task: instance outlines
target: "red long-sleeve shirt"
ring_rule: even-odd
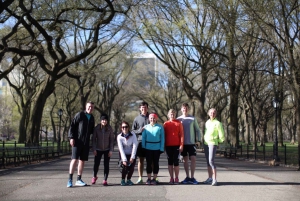
[[[165,139],[165,146],[183,146],[184,142],[184,135],[182,123],[179,120],[175,119],[172,121],[167,121],[164,123]]]

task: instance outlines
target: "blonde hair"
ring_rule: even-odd
[[[210,108],[207,113],[209,116],[210,111],[212,110],[216,111],[217,114],[217,110],[214,108]]]
[[[171,113],[175,113],[177,112],[173,109],[170,109],[168,112],[168,117]]]

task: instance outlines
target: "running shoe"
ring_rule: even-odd
[[[158,185],[159,183],[159,179],[157,177],[156,180],[155,180]]]
[[[180,179],[176,178],[175,177],[174,184],[179,184],[179,180]]]
[[[129,179],[127,179],[127,185],[134,185],[134,183]]]
[[[105,186],[108,186],[108,184],[106,180],[103,180],[102,184]]]
[[[172,178],[170,178],[169,184],[174,184],[174,179]]]
[[[125,181],[125,179],[122,179],[121,182],[121,186],[126,186],[127,184]]]
[[[77,180],[75,184],[77,186],[87,186],[87,184],[80,179],[81,180]]]
[[[188,184],[190,180],[190,179],[191,178],[187,177],[180,183],[184,184]]]
[[[195,178],[191,178],[189,182],[191,184],[199,184],[199,183]]]
[[[207,184],[212,184],[212,180],[213,182],[212,178],[209,178],[202,183]]]
[[[72,181],[73,180],[69,179],[67,185],[68,188],[73,186]]]
[[[218,184],[217,185],[217,180],[215,180],[212,182],[212,186],[217,186]]]
[[[137,184],[142,184],[143,183],[143,179],[141,178],[140,177],[136,183]]]
[[[147,179],[146,184],[149,185],[151,184],[151,179]]]
[[[97,177],[93,177],[91,181],[92,184],[95,184],[97,179],[99,178]]]
[[[157,185],[156,179],[152,179],[154,180],[151,180],[150,184],[153,185]]]

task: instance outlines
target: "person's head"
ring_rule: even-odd
[[[214,119],[216,116],[217,112],[215,108],[211,108],[210,110],[209,108],[208,114],[210,118],[210,119]]]
[[[156,113],[153,113],[149,114],[149,120],[151,125],[154,125],[157,121],[158,117]]]
[[[188,103],[183,103],[181,107],[181,111],[184,116],[186,116],[188,113],[189,107]]]
[[[174,109],[170,109],[168,112],[168,117],[170,121],[171,119],[171,121],[175,119],[175,117],[176,111]]]
[[[88,114],[91,114],[93,111],[94,107],[94,103],[90,101],[88,103],[87,101],[86,108],[87,109],[85,109]]]
[[[148,111],[148,103],[144,101],[140,103],[139,107],[141,114],[146,115]]]
[[[130,130],[130,126],[128,122],[124,121],[122,121],[121,125],[121,129],[122,133],[126,134],[129,133]]]
[[[100,118],[100,122],[101,126],[106,126],[108,122],[108,115],[106,114],[101,114]]]

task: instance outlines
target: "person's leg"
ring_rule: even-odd
[[[144,165],[145,157],[139,157],[138,168],[138,172],[139,178],[142,178],[143,177]]]
[[[184,162],[184,168],[186,175],[187,178],[189,178],[189,163],[188,165],[189,161],[188,156],[184,156],[183,158]]]
[[[192,155],[194,156],[190,156],[190,162],[191,160],[190,164],[191,176],[191,178],[194,178],[194,174],[196,166],[196,156]]]
[[[96,179],[97,178],[97,174],[98,172],[101,159],[102,155],[101,156],[100,151],[97,151],[97,154],[94,158],[93,174],[93,175]]]
[[[109,165],[110,157],[108,157],[109,151],[108,149],[107,151],[105,151],[103,152],[104,156],[104,181],[108,181],[107,180],[109,173]]]
[[[73,176],[75,169],[76,165],[78,161],[78,159],[72,159],[70,163],[69,170],[69,174],[72,174]]]
[[[212,181],[212,170],[210,166],[209,159],[209,149],[208,145],[205,145],[204,143],[204,150],[206,163],[207,167],[208,177],[203,183],[211,183]]]
[[[78,166],[78,175],[81,176],[82,176],[84,166],[85,162],[86,161],[80,160],[79,159]],[[81,180],[81,177],[80,178]]]
[[[152,150],[146,150],[146,160],[147,164],[146,168],[147,176],[147,180],[146,184],[150,184],[152,171],[153,171],[152,167],[153,159],[153,155]]]
[[[168,163],[168,169],[170,177],[170,180],[174,178],[173,164],[174,162],[173,163],[174,157],[173,158],[172,148],[170,147],[166,147],[166,152]]]
[[[214,182],[216,179],[216,167],[214,161],[216,152],[217,146],[213,145],[209,145],[208,147],[209,151],[209,155],[208,159],[210,167],[211,174],[212,178]]]
[[[173,166],[175,167],[173,167],[175,174],[175,180],[177,181],[176,183],[178,182],[179,172],[179,157],[178,159],[179,153],[179,147],[175,147],[173,151]]]
[[[160,150],[156,150],[152,151],[153,153],[153,160],[152,158],[153,164],[153,180],[156,180],[159,170],[159,164],[160,154]]]
[[[131,178],[133,174],[135,166],[136,160],[133,160],[133,163],[129,165],[131,166],[128,167],[128,171],[127,180],[131,180]]]

